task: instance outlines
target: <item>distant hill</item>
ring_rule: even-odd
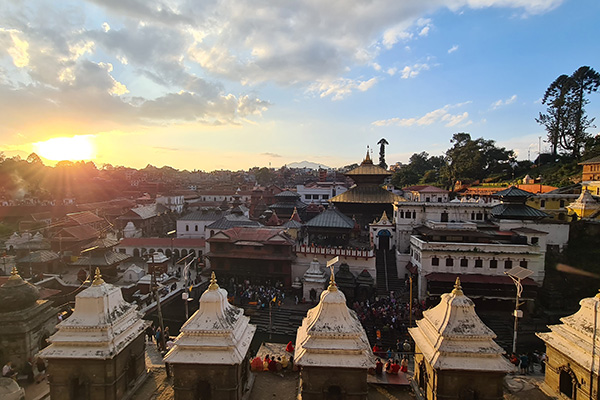
[[[316,163],[307,161],[303,161],[299,162],[296,162],[288,164],[287,165],[288,168],[308,168],[316,170],[320,167],[326,169],[331,169],[331,168],[323,164]]]

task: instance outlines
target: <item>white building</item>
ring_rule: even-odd
[[[297,185],[297,193],[301,196],[299,200],[307,204],[313,203],[326,206],[329,204],[329,199],[345,192],[349,189],[341,182],[317,182],[306,185]]]
[[[160,195],[156,197],[156,203],[161,204],[168,208],[173,212],[180,214],[183,210],[184,204],[184,195]]]

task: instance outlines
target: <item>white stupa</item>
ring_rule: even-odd
[[[320,300],[317,306],[309,310],[297,332],[294,362],[303,368],[310,367],[336,367],[342,369],[350,368],[357,369],[367,369],[375,364],[366,333],[354,311],[347,308],[345,295],[337,288],[332,272],[329,288],[321,293]],[[366,371],[364,379],[366,380]]]
[[[313,288],[315,291],[318,299],[325,287],[327,281],[327,277],[325,273],[320,269],[320,264],[315,256],[308,269],[305,273],[303,277],[303,295],[304,299],[309,300],[310,298],[310,292]]]
[[[417,321],[417,327],[408,329],[415,342],[415,346],[434,370],[454,370],[505,373],[513,370],[512,366],[503,356],[504,350],[492,340],[497,336],[494,332],[484,324],[475,312],[473,301],[465,296],[460,285],[460,280],[457,278],[454,290],[450,293],[442,294],[440,303],[435,307],[423,313],[423,318]]]
[[[142,314],[137,310],[135,305],[123,300],[121,289],[105,282],[101,277],[99,269],[96,269],[96,276],[91,286],[77,295],[73,314],[57,326],[58,331],[47,340],[52,344],[41,351],[41,356],[47,359],[81,358],[90,359],[108,359],[114,357],[139,336],[143,334],[147,324],[142,318]]]
[[[218,286],[215,275],[213,270],[210,285],[200,298],[200,307],[182,327],[181,332],[174,342],[174,346],[165,357],[165,362],[172,364],[190,364],[229,365],[240,364],[246,356],[256,329],[254,325],[249,324],[249,317],[243,315],[243,309],[230,305],[227,299],[227,291]]]

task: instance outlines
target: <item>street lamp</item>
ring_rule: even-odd
[[[174,238],[172,235],[176,234],[176,230],[172,230],[166,233],[167,236],[171,236],[171,264],[173,268],[175,264],[175,258],[173,252],[173,246]]]
[[[521,281],[533,274],[533,271],[517,266],[508,271],[503,272],[507,275],[512,279],[515,284],[516,288],[516,300],[514,314],[514,326],[513,339],[512,352],[516,354],[517,333],[518,323],[518,318],[521,318],[523,314],[521,309],[519,310],[520,305],[519,300],[523,291],[523,287]]]

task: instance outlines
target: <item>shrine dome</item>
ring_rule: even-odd
[[[11,276],[0,288],[0,313],[17,311],[26,309],[34,305],[40,297],[39,290],[33,285],[23,280],[19,274],[16,268],[12,269]]]

